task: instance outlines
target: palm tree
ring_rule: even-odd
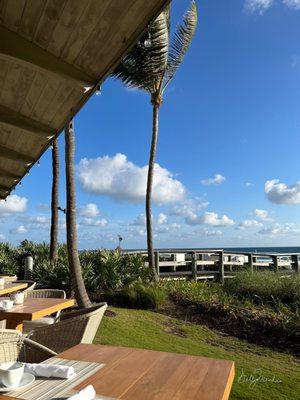
[[[89,307],[91,304],[87,293],[82,275],[81,267],[78,252],[78,247],[76,215],[76,195],[74,171],[75,138],[74,134],[73,121],[70,121],[65,128],[65,157],[66,179],[66,219],[67,241],[68,259],[73,289],[75,293],[75,297],[80,308],[81,307]]]
[[[114,72],[114,75],[123,81],[128,87],[140,89],[150,94],[153,111],[153,127],[148,169],[146,196],[146,210],[147,242],[149,266],[153,271],[154,279],[158,279],[154,263],[153,235],[152,222],[152,192],[158,134],[158,128],[159,110],[163,100],[163,95],[165,90],[173,78],[177,70],[181,64],[194,36],[197,25],[198,18],[197,3],[193,0],[189,9],[184,16],[182,24],[178,26],[172,41],[170,38],[170,7],[160,14],[156,20],[150,24],[146,33],[130,52],[125,56],[121,63]]]
[[[57,139],[53,140],[52,157],[52,185],[51,208],[51,221],[50,244],[50,260],[54,263],[56,263],[58,256],[58,219],[59,185],[59,153]]]

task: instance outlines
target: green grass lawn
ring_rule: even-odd
[[[167,317],[163,315],[148,311],[116,308],[109,308],[117,314],[115,317],[105,316],[95,339],[95,343],[134,347],[162,351],[229,359],[235,361],[236,369],[236,375],[230,400],[295,400],[299,399],[300,388],[299,384],[300,366],[296,359],[290,355],[274,352],[269,349],[244,342],[231,337],[223,336],[203,326],[195,325]],[[252,383],[246,380],[245,375],[251,379],[251,375],[259,380]]]

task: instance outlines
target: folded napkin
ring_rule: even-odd
[[[36,376],[51,378],[49,377],[67,379],[73,378],[76,374],[74,368],[71,366],[60,365],[46,364],[35,364],[25,363],[24,367],[24,371],[28,373],[30,373]]]
[[[74,395],[68,398],[68,400],[94,400],[96,396],[96,393],[92,385],[89,385]]]

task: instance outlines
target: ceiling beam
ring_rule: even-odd
[[[35,162],[35,159],[25,154],[8,148],[2,145],[0,145],[0,157],[15,161],[20,162],[20,161],[28,164]]]
[[[33,134],[43,137],[44,139],[48,137],[51,138],[55,133],[54,129],[39,122],[23,115],[13,110],[2,105],[0,105],[0,124],[4,124],[10,126],[19,128]]]
[[[7,170],[3,168],[0,168],[0,177],[2,178],[13,179],[17,180],[22,178],[23,174],[17,174]]]
[[[0,57],[13,59],[20,63],[30,65],[30,67],[40,69],[62,77],[82,86],[82,87],[94,85],[95,83],[95,79],[72,65],[60,59],[54,55],[48,52],[39,46],[3,26],[0,26]]]
[[[7,192],[12,189],[10,188],[13,186],[9,186],[0,184],[0,190],[4,192]]]

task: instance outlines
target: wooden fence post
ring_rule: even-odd
[[[191,262],[192,274],[192,278],[195,280],[197,280],[197,259],[196,254],[197,253],[193,252],[191,254]]]
[[[232,263],[230,262],[232,262],[232,256],[230,255],[228,255],[228,262]],[[232,273],[233,268],[232,264],[229,265],[229,269]]]
[[[222,251],[220,252],[219,253],[219,280],[222,285],[223,285],[225,281],[225,277],[224,262],[224,252]]]
[[[279,270],[278,256],[272,256],[272,260],[274,269],[274,272],[278,272]]]
[[[254,259],[252,254],[250,254],[252,253],[248,254],[248,264],[251,272],[252,274],[254,270],[253,267],[253,263]]]
[[[298,255],[292,255],[292,261],[294,265],[294,267],[295,273],[300,274],[300,266],[299,259]]]
[[[158,279],[160,276],[159,260],[159,252],[157,251],[156,250],[154,254],[155,260],[155,268],[157,273]]]

